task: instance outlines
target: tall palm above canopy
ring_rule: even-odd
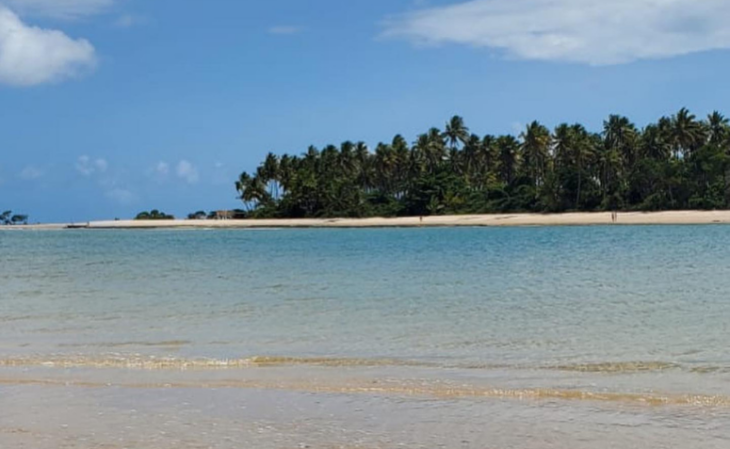
[[[445,130],[443,133],[443,137],[452,149],[458,148],[460,144],[465,144],[470,137],[469,128],[467,128],[462,117],[454,115],[446,125]]]
[[[290,191],[292,185],[293,179],[295,172],[295,158],[294,158],[286,154],[281,157],[279,164],[279,181],[284,192]]]
[[[520,136],[522,143],[520,147],[522,156],[523,166],[534,187],[538,188],[544,178],[552,138],[549,130],[538,122],[534,120]]]
[[[279,198],[280,175],[279,159],[276,155],[270,152],[267,155],[261,167],[257,170],[257,174],[263,184],[269,188],[269,194],[273,197]]]
[[[730,120],[718,111],[715,111],[708,116],[707,120],[708,142],[714,145],[726,145],[728,142],[728,138],[730,135]]]
[[[706,134],[703,125],[697,120],[695,115],[691,114],[686,108],[682,108],[678,113],[671,118],[671,136],[675,154],[677,158],[686,156],[704,143]]]
[[[628,118],[617,115],[611,115],[604,123],[604,127],[603,131],[604,141],[608,151],[616,151],[621,155],[627,168],[633,166],[637,156],[637,140],[638,132],[634,124]]]

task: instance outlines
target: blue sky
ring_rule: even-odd
[[[198,209],[237,208],[233,182],[242,170],[252,170],[267,152],[303,152],[308,146],[362,139],[372,146],[402,132],[410,141],[431,126],[442,126],[454,113],[464,116],[468,126],[476,133],[517,133],[534,118],[549,126],[577,120],[596,131],[609,113],[622,113],[641,125],[686,106],[701,117],[730,103],[730,90],[727,86],[730,6],[725,0],[430,0],[207,0],[0,0],[0,119],[3,126],[0,147],[0,208],[29,213],[32,221],[74,221],[133,216],[137,211],[156,208],[181,216]]]

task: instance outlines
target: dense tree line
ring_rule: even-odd
[[[390,143],[381,143],[372,151],[363,143],[346,142],[338,147],[330,145],[320,150],[312,146],[301,156],[269,154],[254,173],[242,173],[234,185],[250,217],[353,217],[512,212],[562,212],[566,211],[724,209],[730,205],[730,121],[716,111],[702,121],[684,108],[676,114],[640,129],[624,116],[612,115],[604,123],[601,132],[590,132],[579,124],[561,124],[552,131],[538,122],[530,123],[520,135],[480,136],[471,133],[460,116],[452,117],[443,130],[432,128],[411,143],[398,134]]]
[[[173,220],[176,218],[172,215],[167,214],[156,209],[149,211],[145,211],[141,212],[136,215],[135,220]]]

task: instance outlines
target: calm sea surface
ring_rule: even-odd
[[[730,448],[730,226],[612,227],[466,229],[0,232],[0,448],[7,448],[351,448],[434,447],[457,448]]]

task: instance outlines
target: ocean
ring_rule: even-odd
[[[730,448],[730,227],[721,226],[586,227],[268,230],[0,231],[0,448],[364,448],[561,448]]]

